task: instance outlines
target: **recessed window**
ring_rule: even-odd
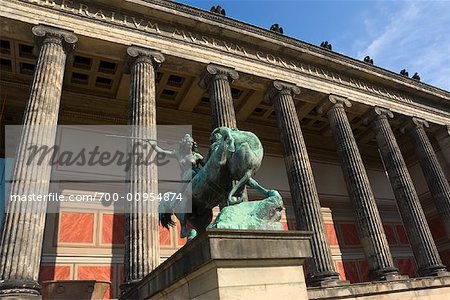
[[[317,120],[315,122],[311,124],[312,127],[317,128],[319,129],[323,127],[324,123],[324,122]]]
[[[95,87],[106,88],[110,88],[112,85],[113,80],[109,78],[101,77],[96,77]]]
[[[11,60],[5,59],[0,59],[0,66],[1,70],[12,72],[12,64]]]
[[[263,116],[266,112],[267,110],[263,108],[257,107],[256,107],[254,111],[254,114],[258,116]]]
[[[231,88],[232,98],[234,99],[238,99],[240,96],[242,92],[241,90],[235,88]]]
[[[30,58],[34,58],[33,51],[33,49],[34,47],[30,45],[19,44],[19,55],[22,57]]]
[[[172,90],[166,89],[164,89],[161,94],[162,97],[173,99],[176,97],[177,93],[177,92]]]
[[[201,102],[206,103],[210,103],[210,101],[209,97],[203,97],[201,100]]]
[[[117,64],[115,63],[101,60],[100,62],[98,71],[100,72],[107,73],[114,73],[116,69]]]
[[[276,116],[276,112],[275,111],[271,111],[273,112],[269,115],[272,117],[275,117]]]
[[[35,67],[35,65],[34,64],[26,63],[21,62],[20,65],[20,71],[22,74],[31,75],[33,74]]]
[[[88,83],[89,76],[86,74],[74,72],[73,71],[71,81],[72,83],[83,84],[87,85]]]
[[[180,76],[174,75],[170,75],[168,79],[167,84],[172,86],[179,87],[183,84],[184,80],[184,78]]]
[[[86,57],[77,55],[74,56],[73,66],[74,68],[85,69],[90,70],[91,68],[92,61],[91,58]]]
[[[11,52],[11,48],[10,41],[4,40],[0,40],[0,52],[4,54],[10,54]]]
[[[302,126],[307,126],[310,121],[310,119],[309,119],[306,117],[301,120],[300,121],[301,126],[304,127]]]

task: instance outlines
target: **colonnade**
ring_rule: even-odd
[[[280,134],[296,222],[298,230],[308,230],[313,232],[311,243],[313,256],[307,267],[307,279],[310,285],[317,286],[343,284],[333,262],[322,215],[319,198],[299,119],[295,108],[293,96],[301,92],[299,87],[292,83],[274,80],[267,89],[264,100],[273,104]],[[47,26],[40,25],[33,28],[40,50],[23,121],[24,129],[21,135],[13,178],[20,178],[12,183],[11,192],[22,194],[33,193],[48,194],[51,170],[47,165],[31,166],[22,164],[26,145],[49,145],[55,141],[63,79],[67,56],[74,47],[77,37],[71,32]],[[394,264],[370,183],[345,110],[352,105],[344,96],[330,95],[316,107],[316,113],[326,115],[329,121],[357,222],[358,232],[373,280],[390,280],[401,276]],[[374,107],[363,121],[373,128],[380,151],[417,264],[419,276],[432,276],[446,273],[429,229],[412,180],[389,122],[394,114],[386,108]],[[0,255],[0,295],[39,295],[38,279],[46,210],[46,203],[17,202],[9,204],[2,229]],[[130,203],[125,222],[125,289],[140,280],[158,265],[159,259],[158,216],[154,207],[147,207],[137,203]],[[164,56],[155,50],[132,46],[127,49],[131,85],[129,97],[129,125],[138,126],[156,125],[156,69],[164,60]],[[403,130],[410,135],[430,190],[449,236],[450,232],[450,189],[424,128],[428,126],[427,121],[412,117],[410,124]],[[233,68],[210,64],[206,68],[201,86],[209,91],[213,128],[220,126],[237,127],[230,83],[240,77]],[[129,191],[133,193],[154,192],[157,188],[157,170],[151,166],[134,166],[129,173]],[[156,132],[133,132],[133,136],[154,137]],[[45,128],[33,125],[50,125]]]

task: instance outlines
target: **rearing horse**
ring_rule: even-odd
[[[255,134],[247,131],[240,131],[236,129],[230,129],[226,127],[220,127],[212,132],[211,137],[213,143],[210,147],[206,162],[203,167],[195,175],[183,190],[183,199],[192,199],[192,213],[175,213],[181,224],[181,237],[187,236],[189,240],[205,230],[212,220],[212,208],[227,200],[231,203],[240,202],[233,200],[234,195],[241,193],[246,184],[248,184],[262,191],[254,180],[250,180],[260,166],[263,158],[263,148],[261,142]],[[160,213],[160,220],[162,225],[167,228],[175,224],[171,219],[172,212]],[[195,229],[187,230],[187,221]],[[237,182],[233,187],[233,181]]]

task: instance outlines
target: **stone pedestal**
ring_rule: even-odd
[[[49,300],[85,299],[83,300],[94,299],[103,299],[106,292],[111,285],[111,282],[107,281],[85,280],[54,280],[43,282],[42,287],[42,294],[44,300]]]
[[[218,230],[209,230],[198,236],[174,254],[136,285],[121,297],[121,299],[258,299],[308,299],[303,270],[303,265],[306,258],[311,257],[310,242],[311,233],[298,231],[252,231]]]

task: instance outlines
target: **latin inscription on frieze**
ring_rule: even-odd
[[[131,15],[121,12],[95,7],[73,0],[22,0],[22,1],[80,16],[90,18],[109,23],[153,34],[160,35],[183,41],[189,43],[211,48],[256,60],[287,69],[298,71],[298,72],[355,88],[378,95],[406,102],[412,102],[411,98],[407,96],[391,90],[381,87],[325,69],[292,59],[287,58],[274,54],[254,49],[249,46],[244,45],[207,35],[183,28],[177,28],[172,25],[165,24],[136,15]]]

